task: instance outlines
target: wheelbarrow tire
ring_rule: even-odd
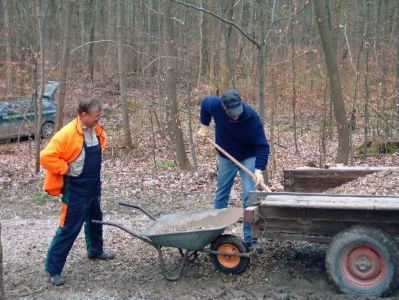
[[[249,257],[231,256],[225,256],[213,254],[210,254],[211,261],[217,269],[224,273],[239,274],[243,273],[249,265],[250,261]],[[218,237],[215,241],[211,243],[210,249],[214,251],[231,253],[247,253],[248,250],[243,241],[240,237],[233,235],[229,235],[225,234]]]
[[[397,285],[397,279],[398,247],[390,235],[377,228],[370,226],[358,225],[350,228],[339,233],[335,236],[328,249],[326,255],[326,270],[332,280],[342,292],[358,296],[384,296],[390,293]]]

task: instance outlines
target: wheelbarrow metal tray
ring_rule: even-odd
[[[152,243],[159,246],[180,248],[182,249],[197,250],[201,249],[221,235],[226,228],[237,221],[242,216],[243,212],[241,208],[226,208],[224,209],[218,209],[196,212],[183,212],[164,215],[158,219],[142,232],[142,235],[150,239]]]

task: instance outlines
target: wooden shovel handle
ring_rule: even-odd
[[[208,142],[212,144],[215,148],[221,152],[239,167],[249,175],[255,180],[256,178],[255,174],[252,172],[237,160],[227,152],[221,147],[217,144],[210,138],[206,138]],[[261,186],[264,191],[268,192],[272,192],[267,186],[266,184],[262,183]]]

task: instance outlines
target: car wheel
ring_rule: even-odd
[[[41,134],[42,138],[48,139],[49,138],[53,135],[54,129],[54,123],[50,122],[47,122],[43,124],[41,130]]]
[[[364,226],[358,225],[343,231],[335,236],[328,249],[326,255],[326,269],[331,278],[341,291],[350,294],[357,296],[380,296],[389,293],[396,285],[398,248],[392,237],[379,229],[369,226]]]

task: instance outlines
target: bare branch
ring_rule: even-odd
[[[289,18],[295,17],[300,14],[304,9],[305,11],[305,8],[307,8],[310,2],[311,1],[307,1],[303,7],[301,9],[297,10],[291,15],[280,18],[276,20],[272,20],[272,24],[276,24],[276,23]],[[274,9],[274,6],[273,7]]]
[[[235,28],[245,37],[251,42],[259,49],[260,45],[257,41],[250,37],[251,36],[235,23],[224,18],[218,15],[213,12],[208,10],[201,7],[194,6],[194,5],[177,0],[171,0],[169,1],[174,2],[193,9],[199,11],[209,14],[225,23],[229,24]]]

